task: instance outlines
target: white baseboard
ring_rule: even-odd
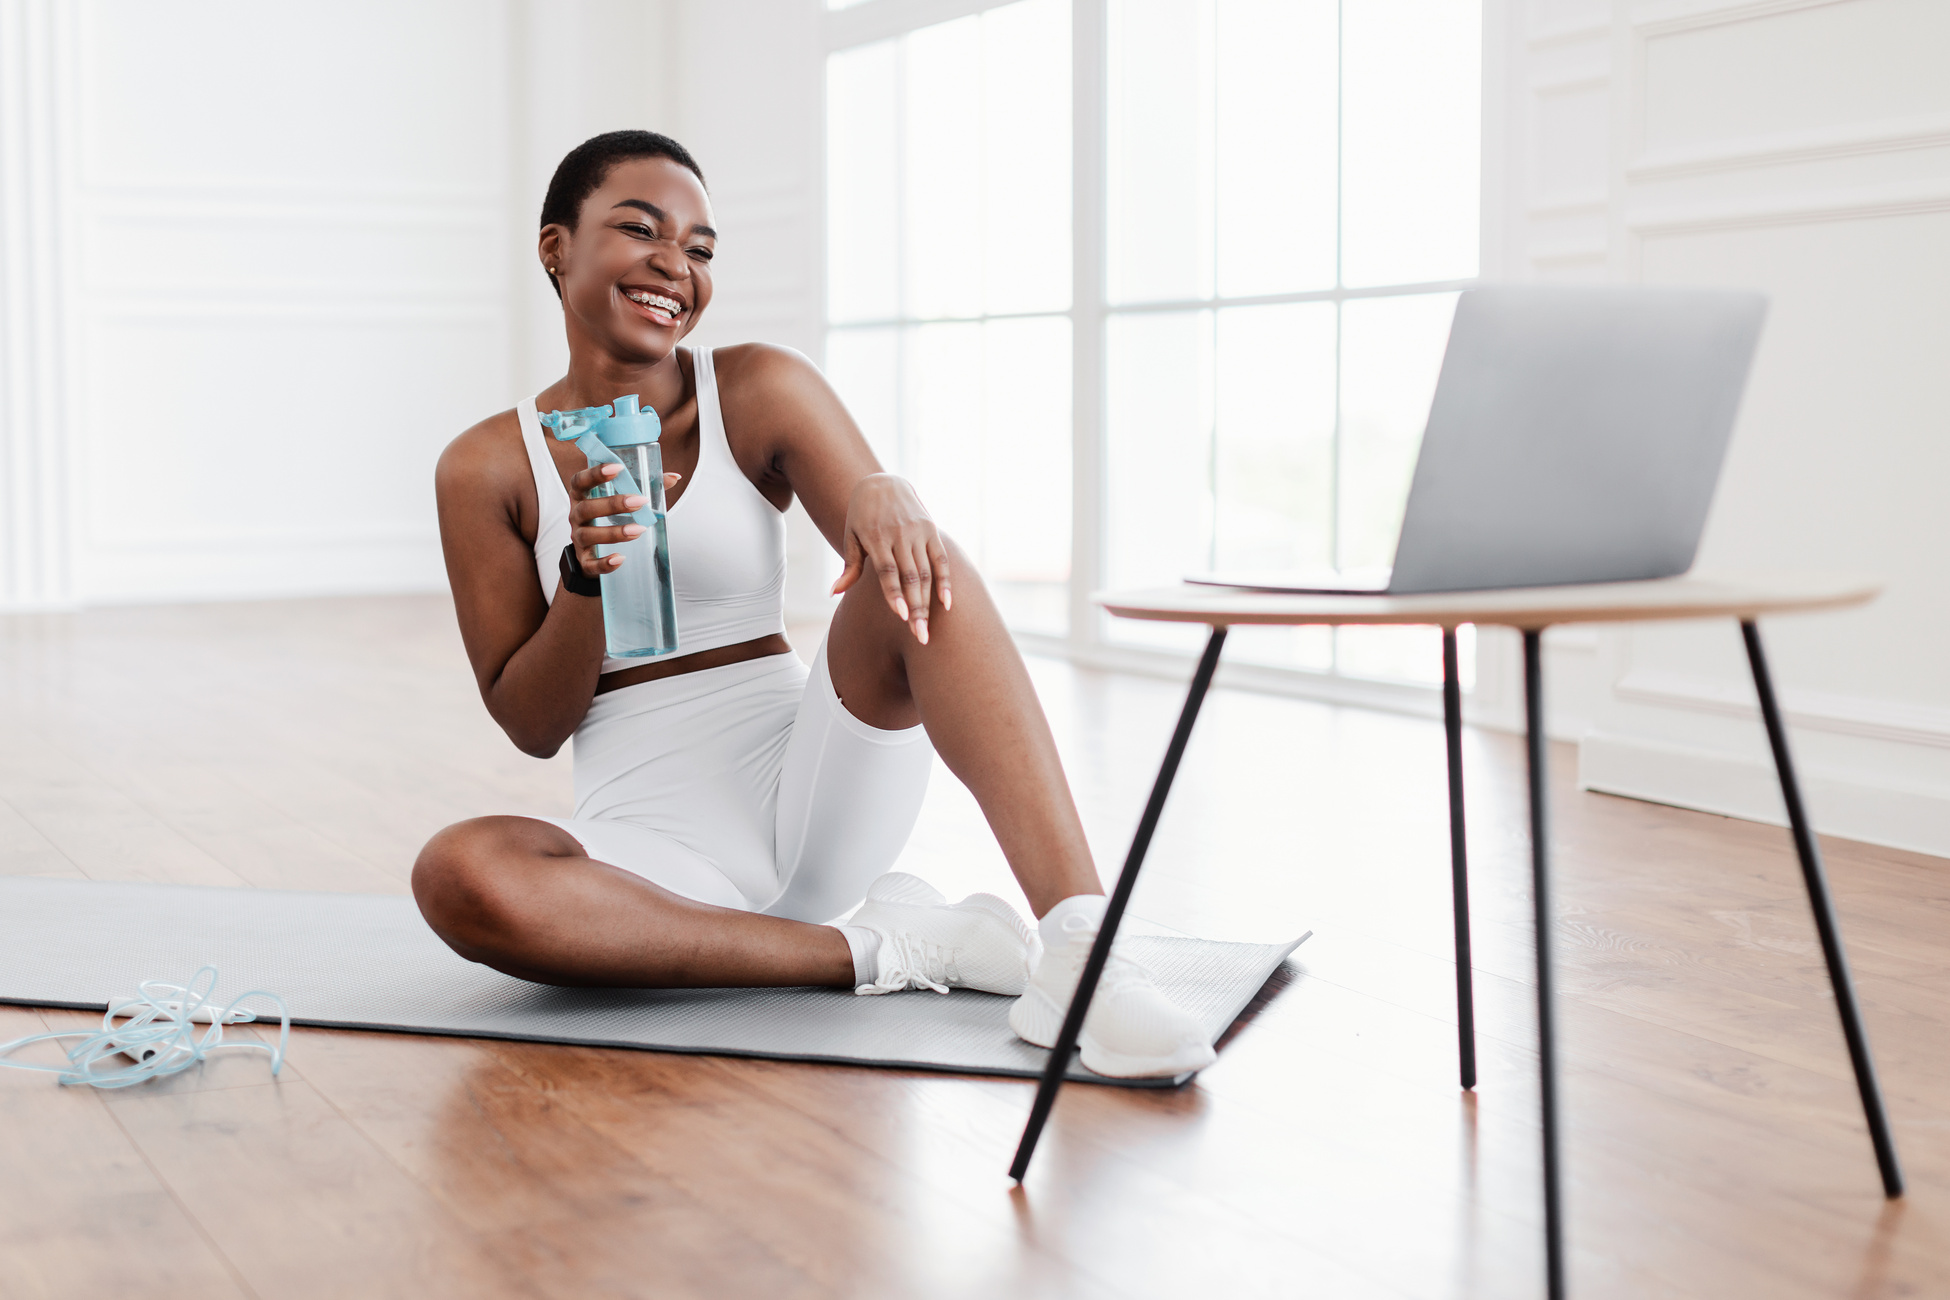
[[[386,529],[360,535],[344,531],[315,535],[266,535],[221,539],[178,539],[103,550],[89,556],[82,578],[82,605],[142,604],[445,591],[447,583],[439,542],[430,529]]]
[[[1785,812],[1772,763],[1698,748],[1637,739],[1599,731],[1585,735],[1579,751],[1579,779],[1581,788],[1785,826]],[[1898,787],[1887,783],[1869,784],[1834,771],[1797,766],[1803,797],[1818,832],[1939,856],[1950,856],[1950,791]]]

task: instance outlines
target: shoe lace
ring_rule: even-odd
[[[1100,993],[1153,986],[1153,981],[1143,967],[1123,954],[1116,940],[1096,988]],[[1073,967],[1072,978],[1079,978],[1098,934],[1097,928],[1077,918],[1071,919],[1080,923],[1065,925],[1067,945],[1062,958]]]
[[[1152,979],[1142,966],[1121,954],[1114,947],[1098,986],[1101,991],[1110,992],[1133,988],[1154,986]]]
[[[913,988],[924,988],[946,995],[950,990],[945,981],[951,951],[945,946],[915,933],[883,933],[878,975],[875,980],[856,989],[856,994],[873,995],[897,992]]]

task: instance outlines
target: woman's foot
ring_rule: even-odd
[[[843,926],[872,932],[879,940],[872,981],[857,985],[856,994],[875,995],[925,987],[944,994],[956,986],[1005,995],[1020,995],[1027,986],[1033,940],[1029,927],[1007,902],[989,894],[975,894],[952,906],[938,890],[908,873],[890,872],[873,882],[864,905]]]
[[[1175,1077],[1204,1068],[1217,1058],[1203,1026],[1161,992],[1144,969],[1114,947],[1092,1000],[1080,1039],[1082,1063],[1094,1072],[1111,1077]],[[1020,1038],[1044,1048],[1054,1047],[1079,978],[1099,930],[1103,904],[1102,896],[1080,896],[1061,902],[1041,924],[1044,951],[1026,990],[1011,1009],[1010,1026]]]

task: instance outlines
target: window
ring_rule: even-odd
[[[1071,628],[1072,589],[1169,583],[1197,570],[1380,566],[1389,562],[1456,295],[1478,273],[1480,16],[1475,0],[1078,0],[1077,31],[1094,31],[1101,57],[1075,60],[1075,76],[1101,76],[1102,98],[1072,97],[1071,8],[1055,0],[1025,0],[832,54],[828,65],[829,371],[887,463],[914,478],[939,519],[976,554],[1018,630],[1067,635],[1071,642],[1192,648],[1197,630],[1102,618]],[[1424,629],[1240,629],[1235,655],[1316,673],[1439,681],[1438,639]],[[1077,501],[1098,504],[1071,557],[1072,440],[1083,439],[1073,463],[1099,468]],[[1070,172],[1072,136],[1103,141],[1103,153]],[[1098,292],[1071,303],[1072,257]]]
[[[936,518],[973,556],[1013,628],[1062,636],[1067,630],[1071,540],[1071,170],[1070,11],[1062,0],[1023,1],[832,55],[827,72],[828,206],[828,373],[886,466],[912,479]]]

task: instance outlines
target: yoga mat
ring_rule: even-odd
[[[217,1000],[226,1002],[253,988],[280,994],[297,1025],[523,1040],[1023,1077],[1039,1076],[1049,1053],[1015,1038],[1006,1024],[1011,998],[961,989],[944,996],[924,990],[874,997],[816,988],[679,990],[568,989],[533,984],[460,959],[428,929],[410,897],[38,879],[0,877],[0,1002],[102,1011],[111,998],[133,996],[144,978],[184,984],[204,964],[218,968]],[[1259,945],[1135,934],[1125,941],[1171,999],[1200,1017],[1215,1042],[1298,943]],[[1113,1080],[1092,1073],[1078,1062],[1070,1078],[1129,1086],[1170,1086],[1183,1080]]]

